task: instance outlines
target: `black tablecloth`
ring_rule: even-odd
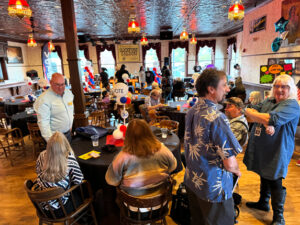
[[[29,134],[29,132],[27,126],[27,122],[37,123],[37,115],[34,113],[30,114],[26,114],[28,113],[24,111],[24,112],[17,113],[13,115],[12,114],[11,121],[11,126],[12,128],[16,128],[16,127],[21,129],[23,136],[25,136]]]
[[[73,149],[85,178],[85,179],[89,180],[94,191],[96,191],[101,188],[103,188],[108,185],[105,180],[105,174],[108,167],[113,160],[113,159],[119,152],[121,148],[116,148],[118,149],[116,152],[110,153],[103,151],[101,151],[101,147],[105,145],[106,141],[106,136],[99,139],[99,147],[93,147],[90,139],[82,137],[77,135],[76,137],[73,137],[71,145]],[[158,136],[158,139],[164,143],[172,152],[177,160],[177,167],[174,172],[178,172],[182,170],[182,166],[180,154],[180,143],[179,139],[177,135],[172,133],[165,140]],[[96,159],[92,158],[87,160],[80,159],[79,156],[88,152],[94,150],[101,152],[101,156]]]
[[[169,116],[171,120],[178,121],[179,123],[178,135],[181,140],[184,136],[185,126],[185,119],[186,113],[188,109],[181,107],[187,102],[185,101],[180,101],[176,102],[169,102],[169,106],[171,107],[163,108],[160,110],[160,114],[163,115]],[[177,110],[177,105],[180,105],[180,111]]]
[[[11,116],[19,112],[23,112],[24,111],[26,107],[31,107],[33,103],[31,102],[21,102],[25,100],[23,99],[15,99],[15,102],[5,101],[4,104],[5,113],[9,116]]]

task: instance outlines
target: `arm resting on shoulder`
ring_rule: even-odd
[[[223,162],[225,169],[230,172],[237,175],[239,178],[241,175],[241,173],[239,169],[238,163],[235,156],[231,156],[231,157],[224,159]]]

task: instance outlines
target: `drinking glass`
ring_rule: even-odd
[[[91,136],[91,138],[93,147],[97,147],[99,144],[99,136],[98,135],[95,135]]]

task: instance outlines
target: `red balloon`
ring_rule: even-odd
[[[90,86],[93,88],[91,89],[95,89],[95,86],[94,85]]]
[[[85,76],[85,80],[87,83],[88,79],[87,76]]]
[[[121,125],[120,128],[121,133],[122,132],[126,132],[127,128],[125,125]]]
[[[88,90],[86,86],[84,89],[85,92],[88,92]]]
[[[33,84],[31,82],[27,82],[29,83],[27,84],[31,86]]]
[[[89,80],[88,84],[91,86],[92,84]]]
[[[131,80],[127,79],[127,83],[131,82],[129,81]]]
[[[127,99],[126,104],[130,104],[131,102],[131,100],[128,96]]]

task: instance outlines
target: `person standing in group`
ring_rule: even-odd
[[[39,129],[40,127],[41,134],[46,141],[50,138],[55,131],[59,131],[63,133],[67,138],[70,143],[71,139],[71,131],[73,123],[73,119],[74,109],[73,101],[74,97],[71,91],[65,88],[65,80],[63,75],[59,73],[53,73],[50,83],[51,87],[41,95],[39,97],[36,101],[33,106],[37,114]]]
[[[295,142],[294,140],[297,126],[299,120],[300,110],[297,100],[297,90],[292,77],[288,75],[280,75],[274,80],[271,92],[271,96],[265,100],[261,104],[245,110],[245,114],[249,121],[255,122],[251,132],[248,144],[243,161],[247,167],[247,169],[256,173],[260,176],[261,183],[260,186],[260,197],[258,202],[246,202],[247,207],[266,211],[270,211],[269,202],[270,196],[273,212],[273,220],[271,225],[284,225],[285,221],[283,215],[286,192],[286,188],[282,186],[282,179],[286,178],[289,163],[293,154]]]
[[[101,78],[102,87],[106,87],[109,83],[108,79],[108,75],[106,71],[107,71],[107,69],[103,67],[104,68],[101,68],[100,76]]]
[[[128,74],[129,79],[130,78],[130,74],[129,73],[126,69],[126,67],[123,63],[121,67],[116,73],[117,82],[121,82],[123,83],[125,82],[122,77],[124,73],[125,74]]]
[[[145,80],[145,71],[143,66],[141,66],[139,72],[139,81],[141,85],[141,89],[143,89],[144,86],[146,81]]]
[[[146,73],[145,71],[145,77],[147,84],[147,86],[151,86],[154,80],[154,75],[152,71],[151,72],[148,66]]]
[[[188,196],[191,215],[191,225],[234,225],[234,205],[232,197],[233,181],[232,173],[239,177],[241,173],[235,156],[243,150],[230,129],[228,120],[225,115],[218,110],[217,104],[224,100],[225,96],[229,90],[226,79],[226,75],[223,71],[219,71],[215,69],[205,69],[196,82],[196,87],[199,97],[198,103],[187,112],[186,119],[186,125],[184,142],[186,163],[186,170],[184,179],[187,189]]]

